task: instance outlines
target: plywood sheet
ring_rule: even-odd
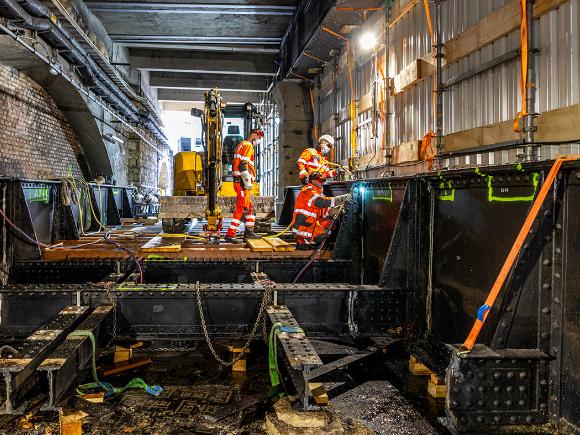
[[[248,239],[246,242],[247,244],[253,252],[270,252],[274,250],[273,246],[268,243],[265,239]]]
[[[275,252],[291,252],[295,250],[294,246],[279,238],[266,238],[262,240],[265,240],[272,247]]]
[[[141,247],[140,252],[151,253],[178,252],[180,251],[184,242],[186,238],[184,237],[162,237],[158,236],[153,238]]]

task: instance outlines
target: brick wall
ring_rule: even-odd
[[[84,162],[83,154],[78,140],[69,123],[46,92],[42,88],[23,73],[9,67],[0,64],[0,175],[30,178],[52,178],[72,175],[76,177],[83,176],[78,162]]]
[[[172,182],[171,178],[172,170],[172,155],[169,149],[160,144],[152,135],[143,130],[140,131],[147,139],[150,145],[134,134],[130,134],[127,144],[127,178],[129,183],[138,186],[143,186],[159,188],[170,191]],[[152,143],[155,147],[151,146]]]

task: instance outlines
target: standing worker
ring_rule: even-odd
[[[330,228],[335,212],[335,207],[337,202],[342,203],[350,198],[349,194],[336,197],[327,197],[322,194],[322,190],[324,178],[322,172],[312,172],[308,177],[307,183],[301,190],[296,200],[295,206],[293,214],[292,229],[296,239],[298,250],[307,250],[317,248],[322,241],[330,234]]]
[[[234,187],[237,197],[237,205],[229,228],[223,241],[231,243],[237,243],[236,235],[238,228],[243,220],[245,223],[244,240],[249,239],[261,238],[253,231],[255,223],[255,216],[253,212],[253,206],[251,197],[251,193],[256,174],[254,162],[254,146],[258,146],[264,135],[262,129],[252,129],[249,134],[247,139],[240,142],[236,148],[232,166],[234,181]]]
[[[320,138],[315,148],[308,148],[302,152],[297,162],[297,164],[299,171],[299,176],[303,184],[308,183],[308,175],[313,172],[317,171],[322,173],[324,179],[335,177],[338,173],[342,171],[342,168],[337,169],[330,169],[328,161],[326,157],[334,146],[334,138],[329,135],[323,135]]]

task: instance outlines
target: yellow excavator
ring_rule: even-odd
[[[192,116],[200,118],[202,123],[202,140],[203,152],[187,151],[177,153],[174,158],[174,195],[160,198],[159,216],[162,220],[164,232],[177,233],[185,233],[188,220],[205,218],[204,235],[210,243],[218,243],[224,217],[232,216],[236,202],[231,166],[236,146],[244,138],[240,135],[239,126],[228,126],[227,134],[224,135],[224,119],[244,119],[244,135],[251,129],[257,127],[260,117],[252,103],[229,108],[219,94],[219,90],[215,88],[205,92],[205,104],[203,110],[194,108],[191,112]],[[274,197],[259,197],[259,185],[256,181],[253,188],[254,206],[258,218],[274,216]]]

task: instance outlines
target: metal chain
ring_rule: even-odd
[[[116,337],[117,329],[116,331],[117,325],[117,303],[115,299],[114,301],[111,291],[111,289],[108,285],[106,288],[106,293],[109,300],[113,308],[112,311],[113,317],[112,338],[111,340],[113,343]]]
[[[6,286],[8,283],[8,271],[7,248],[7,223],[5,217],[2,224],[2,259],[1,282],[2,286]],[[2,206],[2,210],[6,211],[6,184],[3,185]]]
[[[201,301],[201,291],[199,282],[196,282],[196,291],[197,301],[200,317],[200,321],[206,342],[210,351],[214,357],[221,365],[228,366],[232,366],[243,358],[251,343],[254,339],[261,321],[266,306],[271,299],[271,296],[275,283],[269,280],[265,280],[258,283],[264,285],[265,289],[261,299],[260,306],[256,321],[252,329],[250,336],[242,348],[240,353],[229,362],[223,360],[217,353],[209,337]]]

